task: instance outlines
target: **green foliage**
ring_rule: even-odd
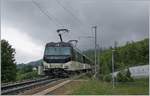
[[[130,70],[129,69],[126,71],[122,71],[118,73],[116,78],[117,82],[130,82],[134,81],[132,77],[131,76]]]
[[[15,54],[15,49],[13,49],[11,45],[5,40],[1,40],[1,61],[2,59],[1,64],[1,78],[2,82],[6,82],[15,81],[16,77],[16,72],[17,72],[16,68],[15,57],[14,58]]]
[[[120,72],[117,74],[117,82],[126,82],[127,78],[124,73]]]
[[[131,78],[131,74],[129,70],[130,69],[126,69],[128,70],[120,71],[115,78],[115,81],[120,82],[130,82],[134,81],[132,77]],[[112,81],[112,75],[108,74],[110,75],[106,75],[103,77],[103,81],[110,82]]]
[[[37,77],[38,77],[38,75],[37,71],[33,71],[25,73],[18,72],[17,75],[17,81],[20,81],[28,79],[33,79]]]
[[[115,63],[114,61],[115,67],[115,71],[121,70],[126,68],[127,67],[135,66],[138,65],[142,65],[149,64],[149,39],[147,39],[149,38],[145,39],[141,41],[133,42],[134,41],[130,42],[127,42],[126,45],[118,47],[117,48],[116,44],[114,49],[116,50],[114,54],[114,57],[115,61],[114,59]],[[111,69],[112,65],[111,63],[112,55],[112,49],[111,47],[108,49],[104,49],[102,50],[100,49],[97,51],[102,51],[100,53],[99,55],[99,52],[98,53],[99,56],[100,55],[100,58],[97,59],[100,59],[100,74],[104,74],[102,75],[108,74],[112,72],[112,67]],[[86,50],[88,51],[84,52],[85,53],[94,60],[94,50]]]
[[[110,75],[105,75],[103,78],[103,80],[107,82],[111,82],[112,80],[112,76]]]
[[[22,67],[18,68],[17,75],[17,81],[21,81],[27,79],[32,79],[38,77],[38,75],[37,70],[32,70],[33,66],[29,65],[23,65]]]
[[[23,67],[19,68],[18,69],[19,72],[23,74],[25,73],[32,72],[32,68],[34,68],[30,65],[24,65]]]
[[[131,74],[129,69],[128,67],[126,74],[127,77],[131,77]]]
[[[129,69],[128,69],[126,73],[127,78],[128,80],[126,81],[130,81],[128,82],[133,81],[135,80],[131,77],[131,73]]]

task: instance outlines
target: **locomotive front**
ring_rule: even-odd
[[[72,54],[71,56],[72,51],[71,51],[72,49],[71,44],[63,42],[57,42],[59,43],[50,42],[52,43],[47,43],[45,49],[43,60],[44,71],[45,75],[52,76],[65,76],[66,73],[67,75],[67,71],[63,70],[66,69],[66,65],[65,67],[64,64],[70,61],[72,57],[71,58]]]

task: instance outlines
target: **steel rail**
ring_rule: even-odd
[[[36,79],[27,81],[19,82],[12,84],[5,85],[1,87],[1,90],[5,90],[18,86],[22,86],[23,85],[32,83],[42,81],[48,79],[48,77],[43,77],[45,78]]]
[[[48,76],[43,76],[45,77],[40,77],[31,79],[27,79],[19,81],[11,82],[5,83],[1,83],[2,88],[4,86],[6,86],[19,83],[26,82],[34,80],[36,80],[47,77]]]
[[[46,79],[38,80],[34,82],[30,83],[32,82],[27,83],[27,82],[22,84],[18,86],[16,86],[9,88],[6,90],[2,90],[1,93],[3,95],[11,94],[11,95],[24,91],[28,89],[31,89],[33,87],[45,84],[58,80],[56,79],[47,79],[49,78]],[[44,81],[43,82],[43,80],[44,80]]]
[[[74,80],[79,78],[87,74],[85,73],[82,74],[77,76],[75,76],[71,77],[62,82],[59,83],[52,87],[46,89],[32,95],[48,95],[53,91],[54,91],[63,86],[73,81]],[[52,95],[52,94],[51,93],[51,95]]]

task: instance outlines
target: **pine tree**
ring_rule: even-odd
[[[1,40],[1,80],[2,82],[6,82],[15,81],[16,77],[16,72],[17,70],[16,71],[15,57],[14,58],[15,54],[15,49],[13,49],[11,45],[5,40]]]

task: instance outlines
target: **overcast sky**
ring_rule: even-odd
[[[1,0],[1,34],[1,38],[8,40],[11,45],[16,49],[16,59],[17,63],[25,63],[43,58],[44,47],[47,42],[54,42],[59,41],[59,37],[57,35],[56,30],[59,28],[68,28],[70,31],[70,33],[63,34],[64,41],[67,41],[71,39],[78,39],[79,41],[78,45],[79,49],[88,49],[94,47],[93,39],[79,38],[81,36],[94,36],[91,27],[97,24],[97,30],[98,44],[102,47],[107,47],[112,46],[114,41],[118,41],[119,45],[123,45],[126,41],[130,41],[132,40],[136,41],[141,40],[149,36],[149,4],[150,4],[148,0],[33,0],[37,3],[35,3],[31,0]]]

